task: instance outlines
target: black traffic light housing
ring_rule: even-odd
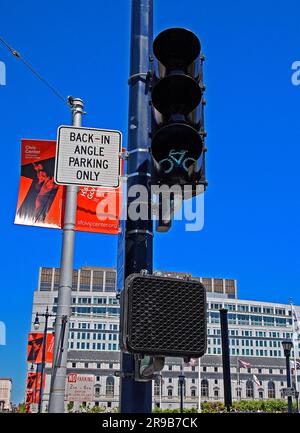
[[[204,110],[205,101],[203,96],[205,89],[203,81],[203,64],[204,58],[201,53],[201,43],[195,34],[188,30],[180,28],[171,28],[160,33],[153,42],[153,61],[151,99],[152,111],[151,152],[153,157],[154,173],[154,181],[158,184],[165,184],[171,186],[177,184],[181,186],[189,184],[195,189],[197,184],[202,184],[205,188],[207,183],[205,177],[205,149]]]

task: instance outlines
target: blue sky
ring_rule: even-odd
[[[184,223],[176,222],[169,234],[156,234],[154,244],[154,267],[160,269],[184,271],[201,276],[237,278],[239,298],[286,302],[290,296],[300,305],[299,246],[300,242],[299,219],[300,88],[291,84],[292,62],[300,60],[299,1],[293,0],[285,3],[268,0],[247,2],[235,0],[229,2],[201,0],[155,0],[155,34],[167,27],[178,26],[189,28],[199,36],[206,57],[205,76],[207,91],[206,128],[208,132],[207,174],[209,185],[205,197],[205,226],[202,232],[184,232]],[[52,0],[41,3],[37,1],[2,0],[0,21],[1,35],[13,46],[46,78],[64,94],[84,98],[87,113],[84,126],[122,130],[126,145],[128,92],[130,15],[130,0],[81,2]],[[4,47],[0,46],[0,60],[6,63],[8,85],[0,87],[0,117],[2,173],[1,210],[0,214],[1,242],[0,254],[1,278],[0,320],[7,326],[7,346],[0,346],[0,375],[14,379],[14,402],[21,401],[24,395],[27,333],[29,329],[33,291],[37,288],[38,266],[59,266],[61,235],[59,231],[18,226],[13,224],[19,182],[21,138],[55,139],[57,126],[71,122],[69,110],[19,62]],[[93,234],[78,233],[76,237],[75,266],[89,265],[112,266],[116,264],[116,237]]]

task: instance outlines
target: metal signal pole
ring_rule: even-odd
[[[75,230],[78,186],[71,185],[66,187],[65,213],[64,218],[62,248],[60,268],[60,275],[58,295],[57,314],[55,324],[55,336],[53,366],[51,378],[51,383],[49,403],[49,413],[64,413],[65,405],[66,371],[67,373],[67,357],[69,326],[71,313],[73,264],[74,252]],[[80,99],[71,99],[72,111],[72,125],[80,128],[82,124],[83,106],[83,101]]]
[[[129,101],[128,150],[127,174],[128,178],[127,192],[134,185],[143,185],[148,190],[148,203],[146,203],[148,214],[148,220],[130,220],[130,215],[127,215],[125,234],[125,278],[133,273],[138,273],[142,270],[152,271],[153,254],[152,250],[153,236],[153,224],[151,218],[151,195],[150,197],[152,169],[151,157],[149,153],[149,135],[151,126],[150,121],[149,89],[148,74],[153,35],[153,0],[132,0],[131,27],[131,46],[129,86]],[[134,355],[121,352],[120,413],[150,413],[152,408],[152,381],[144,382],[134,381],[135,361]],[[132,201],[137,199],[127,196],[127,209]],[[146,205],[141,202],[141,206]]]
[[[228,336],[228,328],[227,309],[221,309],[220,312],[221,329],[222,351],[223,380],[224,386],[224,404],[228,411],[230,411],[232,404],[231,380],[230,361],[229,339]]]

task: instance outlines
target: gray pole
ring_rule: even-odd
[[[43,409],[43,404],[42,406],[43,400],[43,382],[45,366],[46,349],[47,345],[47,341],[48,321],[49,315],[48,311],[48,307],[47,305],[45,316],[44,314],[45,320],[44,332],[43,343],[42,354],[41,373],[41,380],[39,397],[38,408],[38,413],[41,413]]]
[[[51,379],[51,383],[49,403],[49,413],[64,413],[65,405],[65,395],[67,362],[67,356],[69,329],[69,319],[71,315],[72,285],[73,267],[75,228],[76,218],[77,198],[78,186],[67,186],[63,232],[59,287],[58,296],[57,315],[55,325],[55,336],[53,366]],[[82,124],[83,106],[83,101],[79,99],[72,100],[72,125],[80,128]]]

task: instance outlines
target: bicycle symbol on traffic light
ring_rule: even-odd
[[[170,173],[176,166],[176,168],[182,166],[185,171],[188,171],[189,167],[194,163],[197,161],[193,158],[188,157],[184,158],[188,150],[177,151],[173,149],[169,151],[169,156],[166,158],[161,160],[159,163],[163,168],[166,174]]]

